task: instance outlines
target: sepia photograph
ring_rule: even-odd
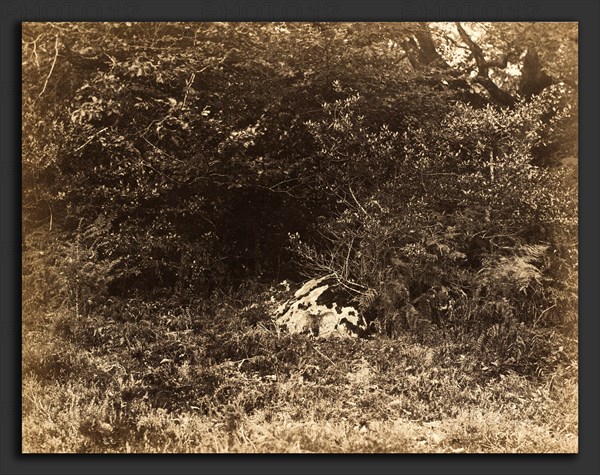
[[[394,453],[399,454],[578,453],[578,22],[459,22],[23,22],[21,34],[22,106],[22,441],[22,453],[293,453]]]

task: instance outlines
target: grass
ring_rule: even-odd
[[[218,299],[181,306],[175,302],[113,302],[80,319],[67,310],[24,319],[23,346],[23,452],[130,452],[134,453],[195,452],[398,452],[402,453],[577,452],[578,444],[576,348],[562,341],[548,345],[537,371],[524,364],[499,363],[484,352],[475,353],[463,339],[435,334],[417,339],[407,334],[395,339],[379,336],[369,339],[323,340],[280,333],[273,325],[264,306],[234,299]]]

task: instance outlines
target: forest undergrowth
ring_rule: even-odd
[[[182,307],[175,302],[117,302],[84,319],[68,311],[47,314],[28,325],[23,345],[23,452],[357,452],[468,452],[577,452],[577,341],[547,328],[535,330],[540,343],[518,363],[499,363],[499,355],[476,346],[477,339],[440,331],[391,337],[377,335],[364,339],[317,339],[310,336],[279,333],[268,313],[269,307],[253,294],[235,298],[221,294],[211,300]]]
[[[152,22],[34,23],[22,26],[22,436],[23,452],[577,452],[578,443],[578,29],[576,23],[433,22],[307,23]],[[370,325],[366,337],[322,339],[285,333],[273,320],[273,304],[288,297],[279,285],[285,278],[298,284],[324,276],[334,276]]]

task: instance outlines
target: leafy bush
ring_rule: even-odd
[[[322,174],[336,200],[338,213],[319,227],[320,237],[306,240],[299,234],[291,234],[291,243],[308,275],[331,273],[356,294],[358,305],[365,311],[378,314],[380,329],[388,334],[414,329],[426,332],[432,323],[438,326],[464,325],[467,332],[474,321],[485,328],[496,322],[508,322],[514,315],[520,321],[531,323],[557,304],[550,289],[562,288],[563,283],[550,273],[555,257],[549,251],[573,245],[575,237],[574,194],[565,194],[556,184],[567,177],[531,164],[531,152],[538,142],[543,129],[541,117],[556,105],[556,96],[549,93],[529,102],[520,102],[512,111],[489,106],[478,110],[460,103],[440,123],[435,135],[425,130],[408,127],[402,136],[386,129],[370,130],[360,113],[362,102],[357,94],[323,106],[325,116],[321,121],[308,124],[318,148],[320,160],[334,170]],[[558,227],[566,231],[560,238],[549,231]]]

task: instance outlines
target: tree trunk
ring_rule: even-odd
[[[411,64],[415,70],[419,71],[431,68],[435,68],[443,70],[449,70],[450,66],[448,65],[437,51],[433,37],[427,23],[422,22],[417,24],[416,30],[411,37],[405,39],[403,43],[403,47]]]
[[[529,45],[523,61],[523,65],[521,69],[521,77],[519,85],[519,93],[523,96],[529,98],[540,93],[547,87],[553,83],[553,78],[544,71],[536,49],[534,45]]]

